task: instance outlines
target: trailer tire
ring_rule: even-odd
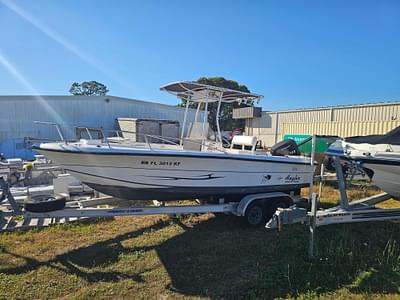
[[[262,225],[265,225],[267,216],[265,206],[262,201],[253,201],[247,208],[244,215],[244,220],[247,226],[252,227],[258,227]]]
[[[66,197],[57,196],[55,197],[47,197],[45,200],[36,202],[30,202],[24,203],[24,208],[26,211],[33,212],[41,213],[44,212],[49,212],[63,209],[65,207],[66,203]]]
[[[290,207],[291,204],[292,206],[292,201],[290,198],[282,197],[281,198],[277,198],[271,202],[267,210],[267,219],[270,220],[278,208],[286,208]]]

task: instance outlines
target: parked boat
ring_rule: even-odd
[[[352,137],[342,140],[338,140],[329,147],[327,154],[333,156],[338,156],[343,160],[353,164],[357,164],[373,181],[377,186],[395,198],[400,199],[400,126],[384,135],[372,135],[360,137]]]
[[[221,103],[252,102],[262,99],[260,95],[211,86],[192,82],[183,81],[164,85],[160,89],[173,94],[186,101],[186,113],[181,130],[182,134],[179,141],[161,137],[146,136],[146,142],[131,142],[123,138],[111,138],[104,140],[81,140],[74,142],[63,141],[54,143],[43,143],[35,147],[39,152],[60,165],[67,171],[95,190],[120,198],[134,200],[170,200],[203,198],[210,197],[235,199],[235,196],[276,191],[299,193],[300,188],[308,186],[313,174],[310,158],[292,154],[299,154],[290,142],[279,145],[274,154],[281,152],[289,155],[272,155],[256,149],[257,138],[247,136],[235,136],[230,148],[223,148],[218,119]],[[206,112],[201,123],[197,118],[189,124],[186,116],[190,103],[198,103],[198,113],[201,107],[207,112],[208,103],[217,102],[217,130],[214,141],[210,137]],[[161,143],[148,142],[157,138]]]

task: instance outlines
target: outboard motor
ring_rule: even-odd
[[[292,139],[287,139],[289,140],[284,140],[275,144],[271,147],[271,154],[275,156],[295,155],[300,155],[300,152],[298,146],[294,140]]]

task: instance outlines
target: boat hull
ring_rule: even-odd
[[[211,196],[216,197],[236,196],[248,194],[276,191],[290,192],[308,186],[312,175],[310,164],[296,159],[288,159],[273,157],[248,156],[183,152],[169,153],[157,151],[131,151],[123,153],[113,153],[105,152],[93,153],[74,151],[57,151],[38,148],[40,152],[60,165],[72,175],[96,190],[115,197],[131,200],[158,200],[162,201],[171,200],[203,198]]]
[[[119,186],[114,186],[102,185],[91,183],[85,183],[92,188],[102,193],[113,196],[117,198],[131,200],[153,200],[166,201],[181,200],[211,198],[216,201],[222,197],[230,202],[240,201],[243,196],[256,193],[279,192],[289,193],[292,192],[299,194],[301,188],[309,185],[307,184],[302,184],[286,186],[246,187],[236,188],[214,187],[201,188],[189,187],[175,187],[159,189],[134,188]]]
[[[374,145],[366,144],[358,144],[348,143],[339,139],[336,143],[331,145],[326,154],[339,157],[345,161],[359,163],[364,170],[374,183],[374,184],[385,192],[397,199],[400,199],[400,148],[398,145],[378,144]]]
[[[376,159],[363,159],[362,167],[372,171],[372,179],[376,186],[377,186],[381,189],[395,198],[400,200],[400,161],[391,161]]]

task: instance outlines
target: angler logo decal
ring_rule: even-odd
[[[294,175],[288,175],[284,178],[284,182],[287,183],[297,183],[299,182],[301,178],[296,174]]]

